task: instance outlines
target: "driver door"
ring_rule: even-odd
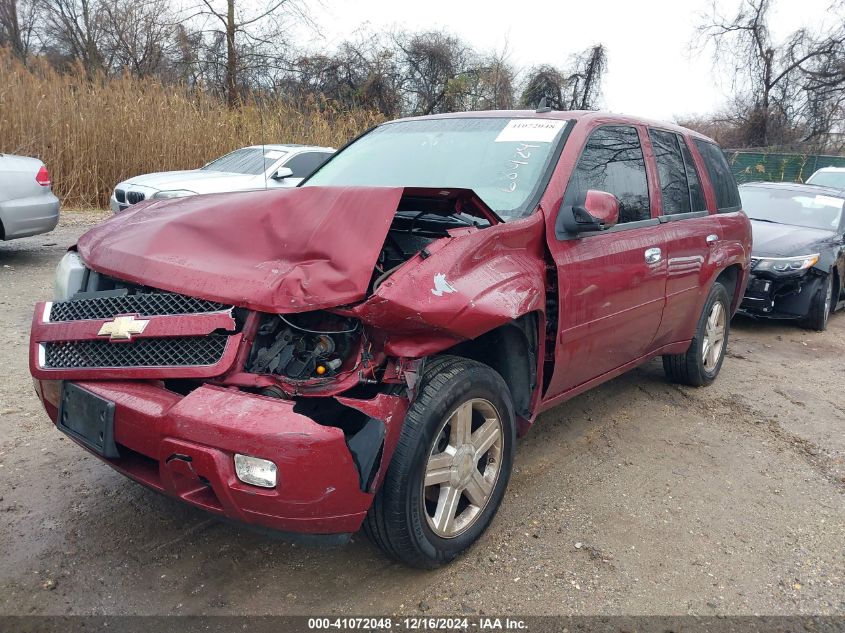
[[[600,126],[590,134],[570,178],[563,202],[564,207],[583,199],[589,189],[613,193],[620,202],[619,223],[611,229],[585,234],[548,235],[548,244],[555,264],[559,291],[558,328],[554,368],[546,393],[546,398],[554,397],[641,357],[650,351],[662,317],[667,273],[665,247],[660,241],[659,220],[652,214],[646,165],[638,130],[634,126]]]

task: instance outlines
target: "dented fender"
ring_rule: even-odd
[[[387,279],[367,301],[344,311],[355,316],[379,333],[386,354],[405,357],[420,357],[439,352],[464,340],[471,339],[533,311],[545,312],[544,222],[542,214],[534,214],[524,219],[477,230],[460,231],[431,245],[427,252],[414,257]]]

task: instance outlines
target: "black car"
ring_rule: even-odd
[[[751,220],[753,235],[751,275],[740,311],[750,316],[791,319],[800,319],[806,327],[820,331],[826,329],[828,318],[842,302],[842,281],[845,270],[845,222],[843,211],[845,191],[822,186],[787,183],[749,183],[739,187],[743,208]]]

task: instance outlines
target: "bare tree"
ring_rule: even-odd
[[[595,108],[601,94],[601,85],[607,66],[607,58],[605,49],[602,44],[597,44],[577,55],[573,56],[568,80],[569,104],[568,109],[588,110]]]
[[[30,50],[35,30],[36,13],[34,4],[32,0],[0,0],[0,47],[8,46],[19,59],[25,60]]]
[[[211,36],[211,49],[218,49],[221,40],[225,43],[223,85],[227,103],[233,107],[237,104],[245,86],[245,76],[252,71],[262,72],[262,66],[272,63],[281,56],[280,49],[285,49],[284,32],[284,20],[291,17],[311,23],[308,16],[302,9],[299,0],[265,0],[251,3],[240,0],[201,0],[201,7],[193,16],[210,18],[212,25],[208,25]]]
[[[405,112],[422,115],[458,110],[467,89],[468,74],[476,74],[477,69],[473,64],[474,53],[469,46],[458,38],[443,31],[417,33],[399,33],[394,36],[395,45],[399,51],[402,81],[402,88],[406,101]]]
[[[531,69],[525,82],[520,101],[524,107],[537,107],[544,97],[548,106],[560,110],[587,110],[596,109],[601,92],[601,86],[607,66],[606,53],[603,44],[597,44],[571,57],[567,69],[560,69],[550,65],[542,65]]]
[[[111,62],[107,59],[102,47],[107,36],[107,23],[104,2],[100,0],[39,0],[38,8],[44,24],[43,35],[45,42],[44,48],[53,58],[67,62],[79,61],[89,76],[106,70]]]
[[[508,46],[506,45],[500,50],[481,57],[477,60],[474,72],[468,75],[475,80],[470,82],[465,101],[466,110],[510,109],[514,106],[515,94],[516,71],[509,60]]]
[[[839,26],[826,34],[815,35],[804,29],[796,30],[783,42],[774,42],[767,24],[773,0],[743,0],[732,19],[721,16],[714,5],[711,15],[704,18],[699,28],[699,45],[712,48],[715,62],[732,76],[732,89],[741,97],[738,123],[745,131],[745,146],[761,147],[783,143],[784,139],[775,135],[775,131],[787,131],[810,123],[810,128],[830,127],[830,106],[841,108],[841,100],[829,92],[845,89],[845,78],[842,71],[845,26],[840,19]],[[816,129],[812,133],[817,139],[824,130]]]
[[[106,34],[104,46],[108,48],[112,65],[115,70],[124,69],[139,77],[166,74],[176,44],[174,36],[176,20],[171,9],[171,0],[107,0],[102,4],[106,26]]]

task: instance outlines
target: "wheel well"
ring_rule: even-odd
[[[445,354],[460,356],[482,363],[490,367],[502,376],[509,388],[517,415],[529,418],[533,391],[537,385],[538,341],[538,319],[536,313],[530,313],[492,330],[476,338],[459,344],[443,352]]]
[[[741,268],[738,264],[734,264],[720,272],[715,281],[720,283],[725,286],[731,299],[731,313],[735,310],[740,299],[737,295],[738,287],[737,288]]]

